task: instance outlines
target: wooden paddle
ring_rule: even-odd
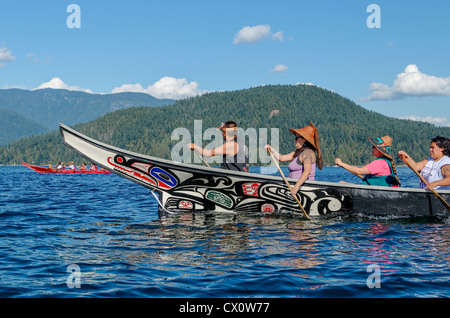
[[[210,167],[208,163],[205,161],[203,157],[197,150],[193,149],[194,151],[202,160],[208,167]]]
[[[404,156],[400,155],[400,157],[407,165],[410,169],[414,171],[414,172],[421,180],[425,185],[428,185],[428,183],[424,178],[408,161]],[[433,193],[438,199],[446,208],[450,213],[450,206],[434,189],[430,189]]]
[[[276,165],[277,165],[278,170],[280,173],[289,190],[291,191],[292,187],[291,186],[285,177],[279,165],[273,155],[270,149],[266,150],[268,151]],[[298,199],[297,196],[294,196],[299,206],[307,219],[311,219],[310,218],[304,209],[302,205]]]
[[[342,166],[338,166],[341,167],[350,172],[356,176],[362,179],[364,179],[364,177],[360,175],[349,170]]]

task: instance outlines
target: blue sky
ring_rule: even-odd
[[[243,89],[269,84],[285,84],[310,83],[333,91],[366,108],[389,116],[425,120],[444,126],[450,125],[450,0],[413,1],[396,0],[382,1],[345,0],[339,1],[262,0],[190,1],[101,0],[91,1],[71,0],[9,1],[0,0],[0,89],[16,87],[31,90],[46,87],[82,90],[94,93],[108,93],[126,91],[142,91],[159,98],[182,98],[210,91],[226,91]],[[81,13],[71,10],[67,11],[70,4],[77,4]],[[377,4],[380,11],[366,10],[370,4]],[[69,28],[68,17],[71,23],[80,22],[80,28]],[[368,21],[374,23],[379,23],[378,27],[369,28]]]

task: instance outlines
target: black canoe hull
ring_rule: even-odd
[[[64,144],[88,160],[97,164],[112,172],[148,188],[157,193],[161,211],[172,213],[195,212],[276,215],[284,214],[304,217],[296,201],[292,197],[281,177],[239,172],[177,162],[139,154],[105,144],[88,137],[60,123],[60,130]],[[315,181],[307,181],[301,188],[298,194],[299,199],[308,214],[313,217],[328,217],[357,214],[362,215],[409,217],[428,217],[447,218],[450,214],[437,198],[430,191],[419,189],[372,186]],[[450,190],[438,192],[446,201],[450,201]],[[288,179],[293,186],[296,180]]]

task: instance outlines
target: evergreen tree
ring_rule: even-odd
[[[437,135],[450,136],[450,128],[440,128],[431,124],[391,118],[366,109],[337,94],[315,86],[301,85],[274,85],[229,92],[209,93],[198,97],[185,99],[163,107],[134,107],[112,112],[102,116],[91,122],[75,125],[74,129],[102,142],[143,154],[167,159],[171,159],[171,148],[180,141],[171,140],[172,132],[178,128],[187,128],[193,138],[195,120],[202,120],[202,132],[209,128],[213,128],[228,120],[235,120],[243,130],[250,128],[263,129],[279,128],[280,153],[289,153],[295,149],[293,135],[289,132],[289,128],[297,129],[308,125],[311,120],[319,131],[319,137],[325,165],[334,165],[334,158],[339,157],[345,162],[355,165],[365,165],[374,159],[371,153],[368,137],[381,137],[389,134],[393,139],[393,149],[395,154],[398,150],[404,150],[419,160],[428,156],[429,142]],[[79,163],[84,160],[62,144],[61,136],[57,130],[46,134],[13,141],[9,145],[0,147],[0,164],[9,164],[22,161],[39,164],[74,161]],[[265,145],[257,145],[261,150]],[[205,140],[204,145],[211,143]]]

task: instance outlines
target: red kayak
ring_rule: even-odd
[[[22,166],[23,165],[28,168],[40,173],[57,173],[78,174],[104,174],[111,173],[110,171],[104,170],[72,170],[68,169],[60,170],[53,168],[44,167],[40,166],[33,165],[22,162]]]

